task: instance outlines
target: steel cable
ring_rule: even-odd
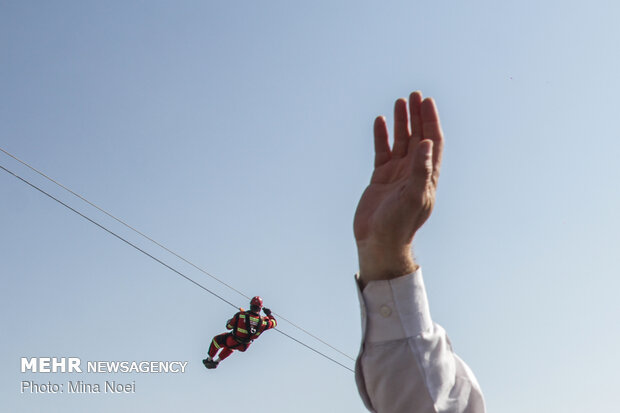
[[[0,168],[9,174],[60,204],[81,217],[118,239],[165,267],[202,289],[236,309],[239,309],[236,305],[219,295],[158,258],[99,223],[60,200],[34,184],[1,165]],[[355,371],[323,353],[319,351],[277,328],[275,330],[327,359],[352,372]],[[6,152],[0,148],[4,152]]]
[[[46,179],[60,187],[74,196],[85,202],[129,229],[191,266],[242,296],[250,301],[251,297],[215,276],[167,247],[109,212],[95,204],[51,177],[11,153],[0,147],[0,151],[7,155]],[[272,313],[296,328],[351,360],[354,361],[354,358],[330,344],[314,334],[293,322],[279,313],[274,312]]]

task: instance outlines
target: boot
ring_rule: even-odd
[[[214,369],[218,366],[219,362],[209,358],[205,359],[204,358],[202,362],[207,369]]]

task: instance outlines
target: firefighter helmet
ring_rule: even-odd
[[[259,311],[262,309],[263,305],[263,301],[261,297],[260,296],[256,296],[252,298],[250,304],[251,307],[257,307]]]

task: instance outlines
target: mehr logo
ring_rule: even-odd
[[[40,373],[55,373],[59,372],[64,373],[74,373],[72,372],[82,373],[82,369],[80,367],[81,362],[79,358],[73,357],[33,357],[31,358],[21,357],[21,372],[23,373],[27,372]]]

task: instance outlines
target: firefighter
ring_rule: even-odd
[[[244,352],[259,335],[266,330],[273,328],[277,325],[276,319],[271,315],[271,311],[267,308],[263,308],[263,301],[261,297],[256,296],[251,299],[249,312],[242,309],[237,313],[227,322],[226,327],[230,332],[221,334],[214,337],[210,346],[207,359],[203,359],[203,363],[207,369],[213,369],[217,367],[220,361],[224,360],[235,350]],[[261,309],[266,314],[266,318],[260,315]],[[220,349],[219,356],[215,357]]]

